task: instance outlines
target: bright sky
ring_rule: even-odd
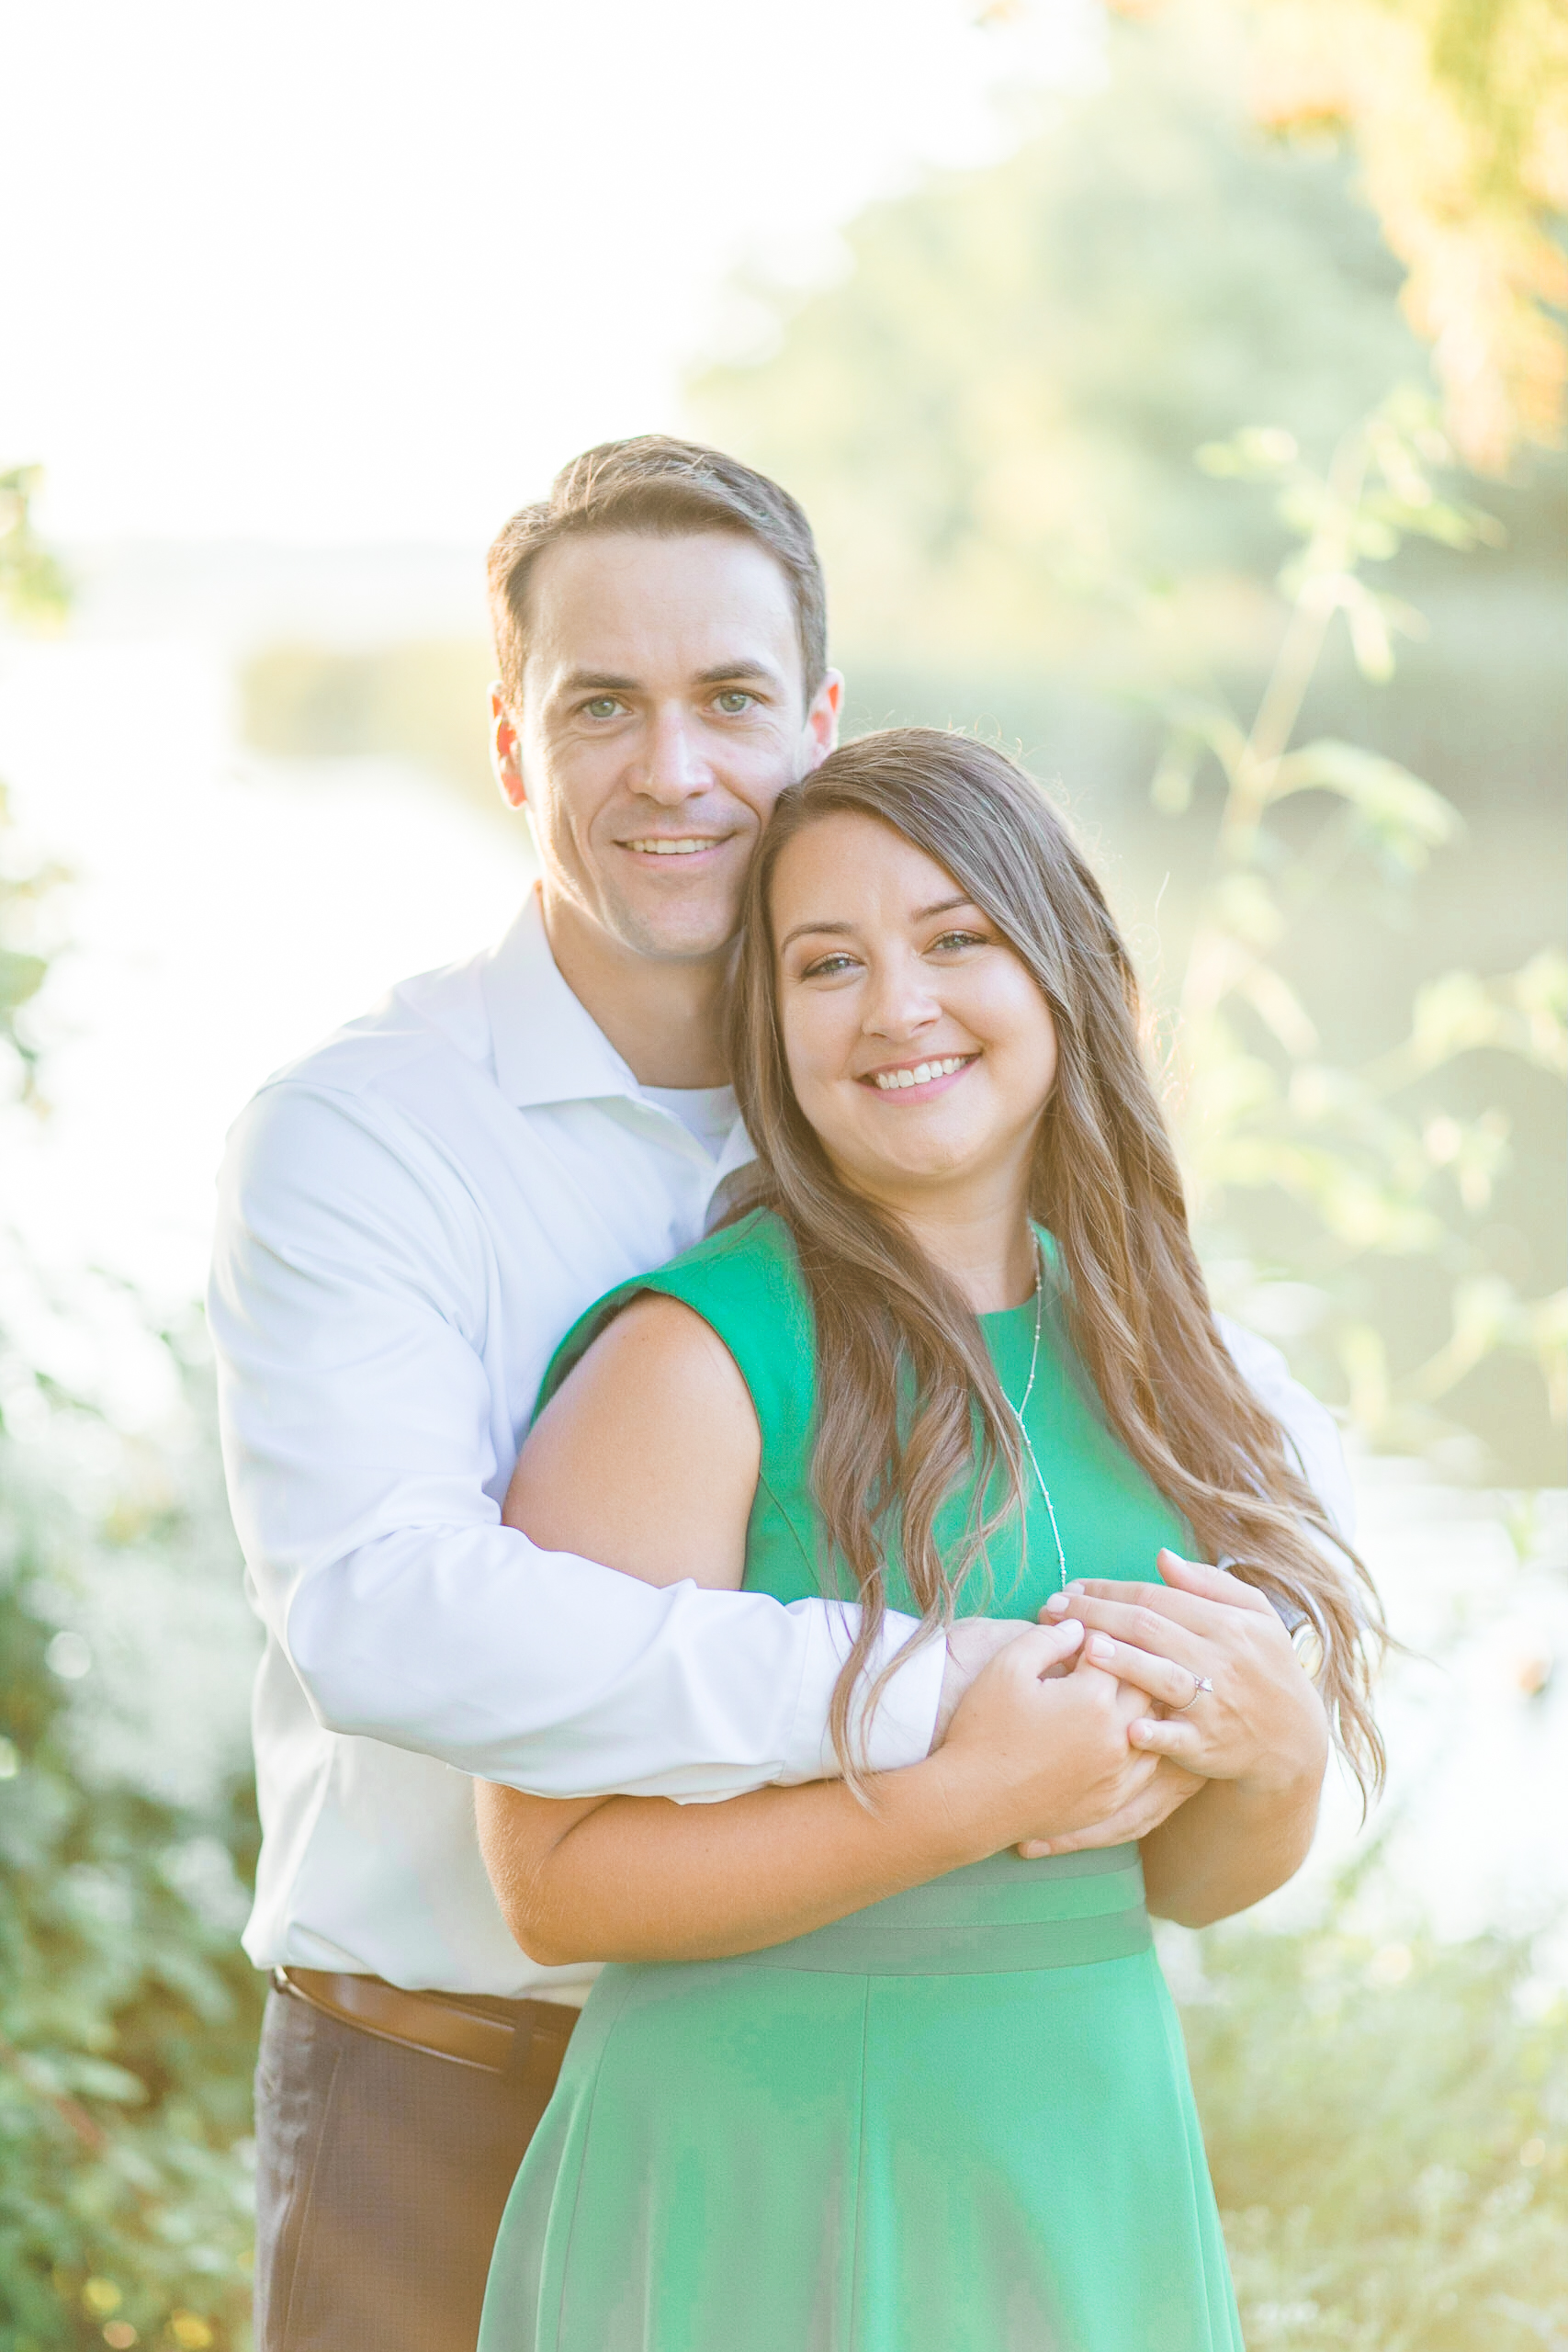
[[[38,458],[50,469],[43,524],[64,537],[260,536],[282,540],[482,540],[578,447],[675,420],[681,367],[735,333],[721,290],[736,266],[757,261],[787,277],[832,268],[835,226],[928,164],[980,164],[1008,143],[1009,92],[1094,74],[1100,26],[1095,0],[1036,0],[1005,26],[983,30],[968,0],[55,0],[11,15],[5,40],[9,98],[0,155],[0,465]]]

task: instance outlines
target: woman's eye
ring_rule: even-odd
[[[609,719],[618,714],[624,707],[617,696],[603,695],[592,699],[582,707],[584,715],[594,720]]]
[[[853,969],[855,959],[845,954],[832,954],[815,960],[803,970],[801,977],[807,980],[821,977],[839,977],[841,973]]]
[[[984,935],[970,931],[953,931],[943,933],[932,943],[932,952],[955,951],[988,944]]]
[[[755,703],[757,696],[744,690],[734,689],[722,691],[715,699],[716,707],[727,715],[739,715]]]

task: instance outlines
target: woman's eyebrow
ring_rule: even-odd
[[[795,926],[779,944],[778,952],[782,952],[796,939],[805,935],[850,935],[857,928],[853,923],[842,921],[813,921]],[[973,900],[963,895],[957,895],[914,910],[911,919],[915,923],[922,922],[946,912],[967,908],[980,911]]]
[[[799,937],[818,934],[851,935],[856,927],[849,922],[811,921],[796,926],[780,942],[777,952],[781,953]]]

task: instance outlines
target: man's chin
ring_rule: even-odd
[[[694,910],[685,920],[677,920],[673,910],[648,910],[623,907],[607,912],[606,927],[624,952],[648,963],[705,963],[727,958],[732,951],[739,928],[739,908],[706,910],[699,917]]]

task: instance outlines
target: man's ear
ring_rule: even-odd
[[[513,808],[522,808],[527,799],[522,773],[519,732],[505,701],[502,685],[498,682],[491,687],[491,765],[502,794]]]
[[[806,731],[808,748],[807,774],[818,766],[837,745],[844,689],[843,673],[830,670],[826,673],[807,714]]]

